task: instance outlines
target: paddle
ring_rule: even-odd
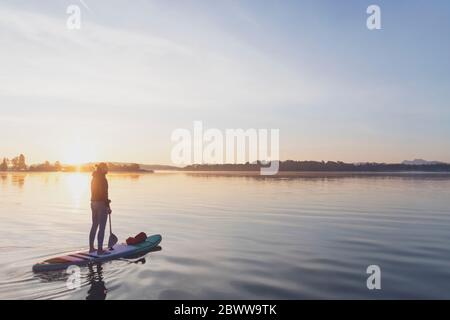
[[[108,246],[110,250],[114,250],[113,247],[118,241],[118,238],[112,233],[111,220],[111,214],[109,214],[109,221],[110,231],[110,235],[108,243]]]

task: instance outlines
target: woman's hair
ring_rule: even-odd
[[[106,171],[108,170],[108,167],[106,163],[102,162],[95,165],[95,167],[96,171],[101,171],[99,170]]]

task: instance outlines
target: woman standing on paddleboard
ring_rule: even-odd
[[[89,237],[89,251],[92,252],[97,251],[98,256],[99,255],[109,254],[109,252],[103,250],[103,245],[105,229],[108,217],[108,215],[112,213],[110,206],[110,201],[108,197],[108,182],[105,175],[109,172],[106,163],[101,163],[95,166],[96,168],[92,175],[91,188],[91,199],[92,221],[92,225]],[[98,249],[94,249],[94,243],[97,230],[98,229],[97,239],[98,241]]]

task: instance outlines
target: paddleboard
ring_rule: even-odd
[[[156,247],[160,243],[162,239],[161,235],[153,235],[148,237],[145,241],[135,245],[117,244],[112,249],[108,249],[109,254],[103,255],[99,255],[95,252],[82,251],[78,252],[69,253],[62,256],[52,258],[36,264],[32,268],[34,272],[49,271],[62,270],[72,265],[76,265],[81,266],[90,264],[103,262],[120,258],[124,258],[138,254],[147,252]]]

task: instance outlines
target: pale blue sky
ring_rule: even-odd
[[[170,163],[171,133],[175,128],[192,128],[193,120],[201,120],[207,128],[280,128],[281,159],[294,159],[392,162],[415,158],[450,161],[450,2],[446,1],[210,1],[114,1],[84,0],[91,10],[83,7],[78,0],[30,1],[13,0],[0,2],[0,116],[1,156],[11,157],[20,152],[26,153],[32,162],[78,159],[97,161],[101,160]],[[370,31],[366,28],[366,9],[371,3],[381,6],[382,30]],[[80,4],[82,12],[82,30],[68,30],[66,9],[69,4]]]

